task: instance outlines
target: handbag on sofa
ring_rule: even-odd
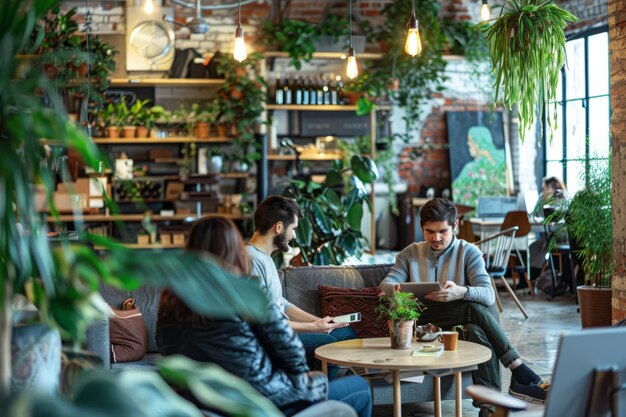
[[[127,362],[141,360],[147,352],[148,344],[148,333],[141,313],[135,302],[135,298],[128,298],[122,304],[121,310],[112,307],[113,316],[109,318],[110,326],[111,362]]]

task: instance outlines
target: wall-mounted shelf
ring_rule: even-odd
[[[128,222],[140,222],[145,218],[144,214],[124,214],[114,215],[92,214],[87,214],[80,216],[71,215],[71,214],[69,215],[61,215],[56,218],[53,216],[47,216],[47,222],[69,222],[73,221],[94,222],[113,222],[117,221]],[[194,221],[199,218],[194,214],[176,214],[172,216],[151,215],[151,221],[165,221],[169,220],[176,221]],[[250,217],[250,215],[215,213],[203,213],[201,217],[225,217],[234,220],[239,220]]]
[[[337,154],[333,154],[325,153],[327,154],[320,153],[316,155],[308,155],[310,154],[300,155],[300,161],[325,161],[340,160],[344,156]],[[279,161],[292,161],[296,159],[296,155],[286,155],[272,154],[268,154],[267,157],[268,160]]]
[[[311,55],[313,59],[346,59],[347,55],[346,52],[315,52]],[[356,53],[358,59],[369,59],[373,60],[382,59],[383,54],[381,53],[362,52],[364,53]],[[286,52],[273,51],[269,51],[264,53],[265,58],[289,58],[289,54]]]
[[[198,138],[192,137],[179,137],[157,138],[104,138],[101,137],[97,138],[93,138],[93,142],[99,144],[122,144],[126,145],[141,144],[166,144],[189,143],[225,143],[231,141],[231,138],[223,137]]]
[[[111,78],[111,87],[201,87],[220,86],[225,83],[225,79],[199,79],[179,78],[181,79],[173,78]]]
[[[266,104],[265,106],[266,110],[274,110],[297,111],[347,111],[354,112],[357,110],[357,106],[353,105],[298,105],[294,104],[288,105]],[[375,111],[380,110],[390,110],[392,106],[384,105],[376,105],[374,109]]]

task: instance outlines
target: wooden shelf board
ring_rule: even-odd
[[[116,215],[86,214],[80,217],[69,214],[70,215],[60,215],[58,219],[52,216],[48,216],[47,221],[52,222],[58,221],[63,222],[69,222],[77,220],[81,220],[84,222],[103,222],[126,221],[142,221],[144,217],[144,214],[124,214]],[[166,221],[171,220],[176,221],[187,220],[196,220],[197,218],[195,214],[190,213],[188,214],[176,214],[172,216],[165,216],[155,215],[151,216],[153,221]],[[233,220],[237,220],[250,217],[249,215],[238,215],[219,213],[203,213],[202,217],[225,217]]]
[[[123,246],[132,249],[153,249],[157,250],[172,249],[177,249],[184,248],[186,244],[171,244],[167,245],[155,244],[150,244],[128,243],[119,243]],[[95,248],[97,250],[108,250],[108,248],[103,246],[96,245]]]
[[[300,156],[300,160],[305,161],[327,161],[338,160],[342,159],[343,155],[333,154],[324,154],[310,155],[306,154]],[[270,154],[266,156],[268,160],[283,161],[291,161],[296,159],[296,155],[288,155]]]
[[[136,144],[153,144],[186,143],[223,143],[228,142],[232,139],[224,137],[197,138],[193,137],[169,137],[167,138],[93,138],[93,142],[99,144],[125,144],[129,145]]]
[[[353,105],[286,105],[266,104],[265,106],[266,110],[289,110],[312,111],[356,111],[357,107]]]
[[[111,87],[131,87],[135,86],[146,87],[153,87],[162,86],[166,87],[170,86],[175,87],[187,87],[220,86],[225,83],[225,79],[193,79],[183,78],[179,79],[167,78],[111,78]]]
[[[315,59],[345,59],[347,55],[346,52],[316,52],[311,56]],[[363,52],[356,54],[358,59],[370,59],[374,60],[378,59],[382,59],[383,55],[382,53]],[[289,58],[288,52],[268,51],[264,53],[265,58]]]

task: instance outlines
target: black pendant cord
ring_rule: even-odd
[[[349,37],[350,49],[354,48],[353,47],[352,40],[352,0],[348,0],[349,2]]]
[[[241,0],[239,0],[238,3],[238,26],[241,27]]]
[[[89,0],[85,0],[86,18],[85,22],[86,34],[86,62],[87,90],[86,99],[85,114],[85,118],[86,124],[85,128],[87,135],[91,140],[92,134],[91,122],[89,116],[89,108],[91,83],[90,76],[91,65],[90,60],[91,56],[90,45],[90,39],[92,19],[92,15],[91,11],[89,7]]]

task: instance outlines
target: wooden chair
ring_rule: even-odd
[[[531,231],[531,227],[528,216],[527,211],[512,211],[507,213],[500,230],[505,230],[512,227],[517,226],[518,228],[514,245],[516,257],[513,259],[517,259],[521,265],[512,265],[513,290],[516,290],[516,279],[518,275],[522,275],[526,282],[532,296],[535,296],[534,288],[530,281],[530,264],[528,236]],[[524,238],[524,249],[526,256],[522,258],[518,244],[520,238]]]
[[[526,319],[528,315],[515,293],[506,280],[505,275],[508,265],[509,258],[514,244],[516,234],[518,227],[514,226],[509,228],[479,241],[475,243],[481,250],[485,256],[485,263],[486,269],[490,276],[494,290],[497,305],[500,312],[503,311],[502,305],[495,282],[496,278],[500,279],[505,288],[509,293]]]

